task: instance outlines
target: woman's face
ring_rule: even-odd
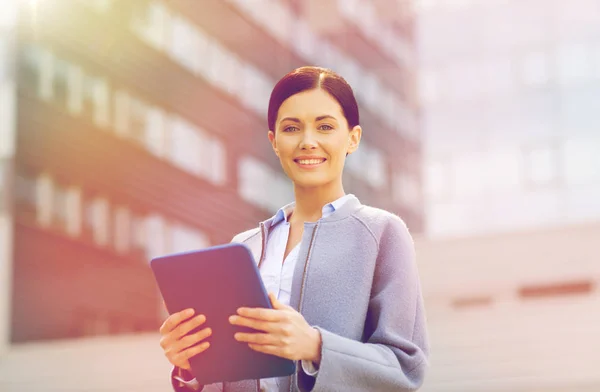
[[[275,152],[280,159],[283,169],[296,186],[305,187],[319,187],[341,180],[346,154],[354,152],[358,146],[361,136],[361,129],[359,125],[349,131],[347,121],[337,100],[322,89],[312,89],[293,95],[283,102],[278,113],[275,132],[269,130],[269,138]]]

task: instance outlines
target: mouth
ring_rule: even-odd
[[[294,162],[300,166],[300,167],[307,168],[311,168],[319,166],[325,162],[327,160],[324,158],[300,158],[298,159],[294,159]]]

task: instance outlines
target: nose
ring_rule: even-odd
[[[314,133],[309,130],[306,130],[303,134],[300,144],[300,148],[303,150],[309,150],[316,149],[318,144],[316,139]]]

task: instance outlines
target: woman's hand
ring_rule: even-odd
[[[316,364],[320,364],[321,337],[319,331],[309,325],[301,314],[291,307],[285,305],[278,301],[274,294],[268,293],[273,309],[257,308],[240,308],[236,315],[230,316],[230,324],[252,328],[263,332],[251,333],[235,333],[235,339],[241,342],[246,342],[252,350],[274,355],[292,360],[303,360],[312,361]]]
[[[165,355],[171,364],[180,368],[187,370],[191,368],[189,361],[190,358],[204,351],[209,348],[210,344],[202,341],[212,334],[211,328],[205,328],[193,334],[186,336],[189,332],[205,323],[206,318],[203,314],[192,318],[194,311],[193,309],[187,309],[180,312],[174,313],[167,318],[160,328],[161,337],[160,344],[164,351]]]

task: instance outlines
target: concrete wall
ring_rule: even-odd
[[[416,238],[416,246],[428,312],[428,323],[432,345],[431,368],[424,391],[516,391],[531,392],[540,390],[570,392],[600,390],[600,373],[597,362],[600,345],[600,263],[598,259],[600,223],[533,232],[525,232],[475,238],[434,241]],[[523,296],[523,289],[532,294]]]

